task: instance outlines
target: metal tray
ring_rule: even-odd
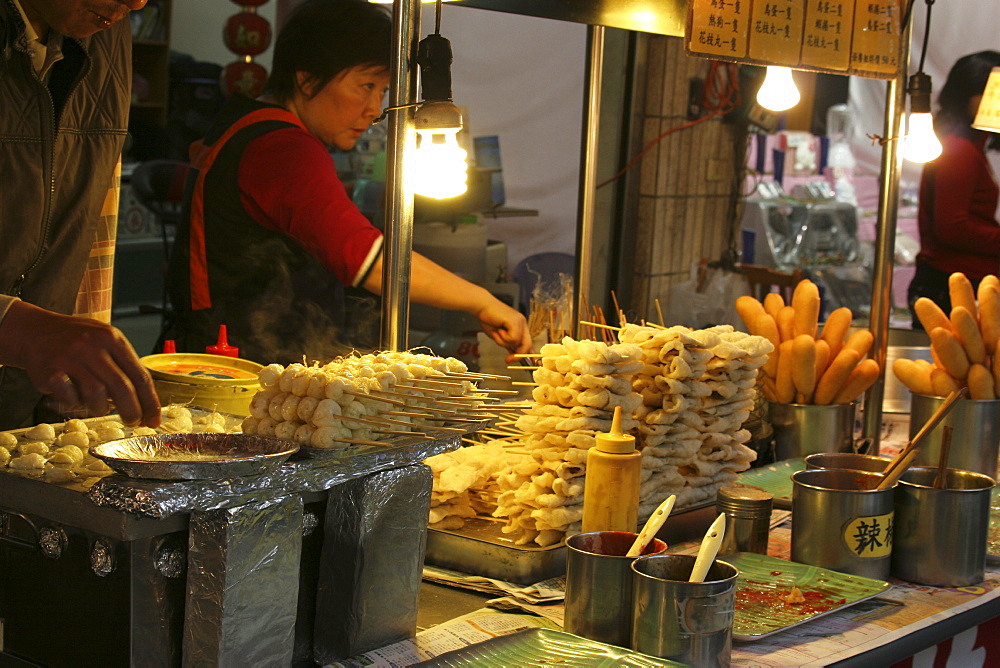
[[[459,530],[428,529],[427,547],[425,561],[435,566],[523,585],[532,584],[565,573],[566,547],[564,541],[547,547],[518,545],[500,530],[503,523],[481,519],[473,518],[466,521],[465,526]]]
[[[91,447],[91,453],[119,473],[135,478],[166,480],[208,480],[256,475],[273,471],[299,449],[298,443],[278,439],[242,434],[208,433],[184,433],[126,438]]]

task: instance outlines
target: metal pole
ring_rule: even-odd
[[[576,295],[571,316],[576,338],[581,338],[581,328],[579,322],[581,316],[586,314],[591,296],[589,292],[593,259],[592,239],[594,232],[594,216],[598,161],[599,114],[602,86],[605,28],[601,26],[588,26],[588,88],[586,92],[583,125],[583,141],[581,163],[581,177],[576,244]]]
[[[414,134],[413,123],[417,84],[417,49],[420,26],[420,0],[395,0],[393,7],[393,27],[394,33],[389,100],[389,107],[405,107],[391,110],[388,115],[385,218],[385,232],[382,275],[381,346],[383,350],[401,351],[406,349],[409,317],[409,282],[413,235],[413,194],[405,185],[403,161]]]
[[[910,21],[901,30],[899,55],[900,67],[896,77],[888,82],[887,89],[880,180],[878,215],[877,240],[874,262],[872,302],[870,320],[870,329],[873,335],[871,355],[879,364],[882,374],[865,395],[862,437],[873,439],[868,454],[878,454],[881,429],[883,397],[887,346],[889,317],[892,305],[892,280],[901,162],[899,147],[901,120],[906,104],[906,84],[910,53]]]

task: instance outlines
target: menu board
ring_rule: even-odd
[[[761,1],[754,2],[751,12],[751,26],[749,50],[749,57],[754,60],[777,63],[798,62],[803,38],[803,22],[805,14],[802,0],[773,0]]]
[[[903,0],[689,0],[686,30],[686,48],[690,55],[762,65],[781,65],[794,68],[887,79],[894,78],[900,69],[899,52]]]
[[[851,59],[851,39],[855,9],[855,0],[814,0],[808,3],[802,44],[801,63],[807,66],[843,72],[849,70]]]
[[[747,41],[749,22],[749,7],[752,0],[706,0],[689,4],[688,35],[689,43],[697,43],[697,52],[723,59],[741,59],[747,55]]]

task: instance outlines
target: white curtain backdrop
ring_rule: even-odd
[[[937,108],[937,95],[946,80],[948,72],[956,60],[965,55],[984,50],[1000,50],[1000,0],[940,0],[934,3],[931,15],[931,27],[924,69],[933,79],[932,110]],[[866,135],[883,135],[885,109],[886,81],[851,76],[849,105],[854,115],[855,131],[852,147],[857,163],[856,173],[878,175],[880,170],[881,148],[867,139]],[[916,0],[913,11],[912,50],[910,74],[916,73],[927,21],[927,7],[924,0]],[[901,190],[919,183],[921,166],[905,161],[901,178]],[[989,154],[996,170],[1000,166],[1000,157],[994,151]]]

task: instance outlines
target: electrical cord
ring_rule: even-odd
[[[712,61],[706,81],[702,99],[702,107],[708,111],[706,115],[688,123],[668,129],[650,142],[617,173],[605,181],[597,185],[595,189],[601,188],[619,179],[642,159],[646,153],[666,137],[676,132],[690,128],[721,115],[728,114],[739,106],[741,100],[738,79],[737,66],[733,63],[723,63],[719,61]]]

